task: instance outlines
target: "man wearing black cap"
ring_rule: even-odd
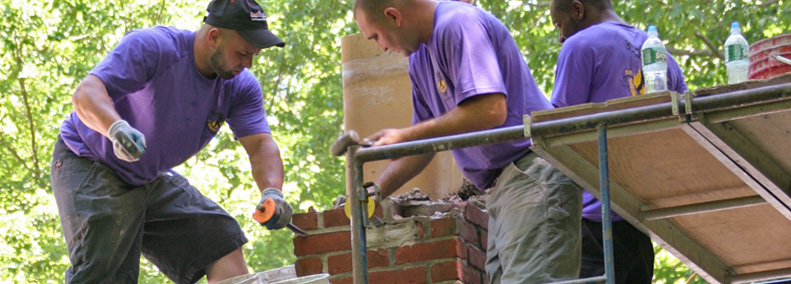
[[[283,228],[290,222],[292,209],[281,194],[284,172],[278,147],[272,138],[263,107],[262,92],[255,76],[249,71],[253,57],[265,48],[285,44],[268,29],[264,10],[254,0],[215,0],[209,6],[205,24],[196,32],[160,27],[132,31],[99,63],[81,83],[73,96],[74,112],[61,124],[59,137],[55,145],[51,170],[52,184],[72,266],[66,272],[66,283],[137,283],[141,253],[175,283],[194,283],[205,275],[210,283],[248,273],[240,247],[248,241],[236,220],[171,169],[203,149],[226,121],[249,155],[253,177],[262,195],[251,208],[270,198],[275,203],[276,213],[271,220],[261,224],[271,230]]]

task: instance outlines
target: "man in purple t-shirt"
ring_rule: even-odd
[[[424,0],[356,0],[354,8],[355,19],[364,36],[375,41],[384,51],[393,50],[409,57],[409,72],[413,86],[413,125],[407,128],[382,130],[369,137],[376,146],[522,124],[522,116],[535,111],[553,108],[536,85],[520,52],[506,27],[492,15],[468,3]],[[577,277],[580,258],[580,231],[581,189],[546,161],[529,150],[530,140],[511,142],[453,150],[452,154],[465,176],[480,190],[491,188],[486,204],[489,215],[486,271],[491,283],[544,283]],[[383,196],[387,196],[423,170],[434,154],[403,157],[392,162],[377,179]]]
[[[591,102],[603,102],[610,99],[644,94],[640,49],[647,36],[645,32],[623,22],[613,9],[609,0],[555,0],[551,2],[550,12],[553,24],[560,30],[559,40],[563,45],[558,59],[555,84],[551,99],[552,104],[557,107],[561,107]],[[650,238],[617,215],[613,214],[613,234],[615,273],[616,283],[652,283],[654,253]],[[604,262],[601,226],[602,219],[600,202],[587,191],[583,193],[582,227],[582,264],[579,277],[585,278],[604,275]],[[687,90],[681,70],[675,60],[668,53],[668,89],[684,94]]]
[[[281,191],[284,173],[279,150],[271,136],[263,107],[262,92],[256,78],[249,70],[254,55],[271,46],[284,46],[283,42],[268,30],[265,13],[254,0],[216,0],[209,4],[205,24],[196,32],[160,27],[132,31],[101,61],[79,85],[72,98],[75,110],[63,123],[54,149],[51,169],[52,185],[72,265],[66,272],[66,283],[137,283],[141,254],[158,267],[160,271],[176,283],[194,283],[206,275],[210,283],[248,273],[241,247],[247,240],[237,221],[215,203],[204,196],[183,177],[171,170],[204,148],[226,121],[249,155],[254,179],[261,193],[260,204],[271,199],[275,205],[275,215],[262,225],[270,229],[281,229],[290,222],[292,209],[284,200]]]

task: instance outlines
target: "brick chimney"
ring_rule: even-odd
[[[485,272],[488,215],[484,208],[484,197],[476,196],[465,202],[456,197],[433,201],[414,190],[408,195],[390,198],[382,207],[378,205],[374,215],[382,219],[382,224],[368,226],[367,231],[367,255],[369,283],[464,283],[471,284],[488,283]],[[294,252],[297,257],[295,267],[298,277],[321,273],[330,273],[330,283],[338,284],[353,283],[350,232],[350,222],[343,212],[343,207],[322,212],[311,212],[293,215],[293,223],[307,232],[310,236],[294,238]]]

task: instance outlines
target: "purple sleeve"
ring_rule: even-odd
[[[574,38],[570,38],[563,45],[560,52],[557,63],[555,81],[550,102],[556,107],[561,107],[585,103],[589,101],[589,96],[592,76],[593,72],[593,59],[595,55],[590,48],[585,46]]]
[[[175,57],[175,50],[162,50],[166,45],[159,44],[159,34],[151,30],[137,30],[127,33],[120,42],[90,73],[103,81],[111,98],[116,101],[128,94],[133,93],[143,88],[148,81],[153,77],[157,70],[158,66],[164,66],[172,62]]]
[[[444,65],[449,79],[454,86],[456,106],[466,99],[478,95],[496,93],[502,93],[507,95],[502,73],[500,69],[497,53],[487,32],[483,17],[476,17],[470,16],[467,20],[458,22],[452,25],[448,25],[437,35],[439,40],[444,46],[438,48],[441,54],[439,56],[440,65]]]
[[[688,90],[683,73],[679,66],[677,61],[668,53],[668,73],[667,77],[668,83],[668,88],[673,91],[683,94]]]
[[[266,119],[266,114],[263,105],[263,98],[262,91],[254,75],[247,70],[236,78],[244,82],[239,84],[239,88],[229,111],[227,120],[229,126],[234,134],[237,138],[260,133],[271,133],[271,130]]]

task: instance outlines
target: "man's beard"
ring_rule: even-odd
[[[224,79],[232,79],[236,75],[231,71],[226,70],[226,63],[222,55],[222,51],[224,51],[224,45],[220,45],[215,51],[210,58],[210,63],[212,67],[219,76]]]

